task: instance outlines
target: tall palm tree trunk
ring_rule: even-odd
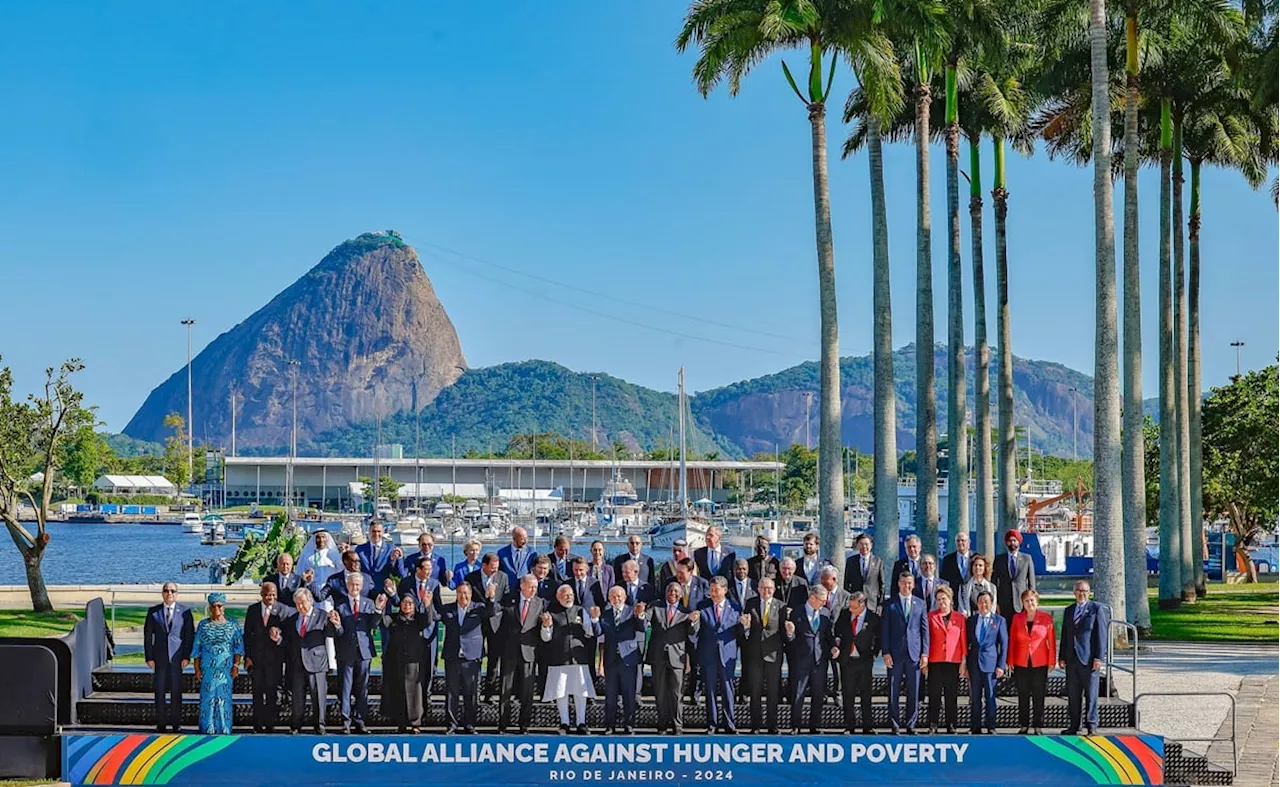
[[[985,277],[983,257],[983,207],[980,172],[980,138],[971,138],[969,142],[970,156],[970,206],[972,262],[974,295],[975,347],[975,420],[976,442],[975,450],[976,476],[975,506],[977,543],[985,544],[988,539],[994,540],[994,524],[990,392],[989,369],[990,365],[985,300]]]
[[[1201,357],[1199,328],[1200,248],[1201,198],[1201,160],[1190,161],[1191,169],[1190,206],[1188,224],[1188,385],[1190,456],[1190,502],[1192,533],[1191,551],[1197,597],[1203,597],[1207,589],[1207,580],[1203,566],[1204,554],[1204,523],[1203,510]]]
[[[1113,619],[1126,620],[1123,554],[1120,430],[1120,399],[1113,198],[1110,171],[1111,147],[1105,0],[1090,0],[1090,53],[1093,143],[1096,275],[1096,324],[1094,396],[1095,408],[1094,450],[1095,556],[1094,570],[1095,590],[1100,601],[1110,605]]]
[[[999,349],[997,406],[998,412],[1000,522],[998,529],[1002,532],[1018,527],[1018,515],[1016,495],[1017,451],[1014,421],[1013,361],[1008,291],[1007,230],[1008,194],[1005,175],[1004,139],[996,136],[993,141],[995,171],[992,192],[995,223],[995,242],[997,289],[997,325]],[[977,549],[987,555],[995,555],[995,538],[993,533],[990,541],[979,540]]]
[[[917,185],[916,354],[916,405],[917,413],[916,436],[917,466],[916,533],[923,539],[932,532],[933,542],[923,542],[936,544],[939,518],[937,486],[937,443],[934,336],[929,168],[931,90],[927,77],[922,76],[916,90],[915,133]],[[881,555],[887,561],[896,560],[899,545],[893,544],[890,552]]]
[[[1190,464],[1187,356],[1185,272],[1184,265],[1183,194],[1182,121],[1177,107],[1175,107],[1173,130],[1172,193],[1173,304],[1174,311],[1175,371],[1176,474],[1177,480],[1175,487],[1178,497],[1178,524],[1182,548],[1180,552],[1181,566],[1180,574],[1182,599],[1184,603],[1195,603],[1195,573],[1192,558],[1192,530],[1190,506]]]
[[[887,556],[898,543],[896,409],[893,364],[889,242],[882,149],[879,121],[873,116],[868,123],[868,152],[873,230],[874,436],[874,502],[876,552]]]
[[[845,545],[844,500],[843,493],[839,354],[834,255],[829,194],[825,124],[825,103],[813,102],[808,107],[811,126],[812,158],[820,304],[821,342],[820,387],[819,480],[819,513],[821,548],[833,565],[843,565]]]
[[[1160,430],[1159,539],[1160,543],[1158,604],[1162,610],[1181,606],[1181,535],[1178,522],[1175,461],[1176,451],[1176,419],[1174,383],[1172,292],[1171,271],[1171,197],[1172,133],[1171,104],[1168,99],[1161,99],[1160,167],[1161,172],[1160,195],[1159,292],[1159,396]]]
[[[1151,623],[1147,598],[1145,464],[1142,388],[1142,357],[1138,178],[1139,158],[1138,143],[1139,73],[1137,16],[1131,12],[1126,19],[1126,94],[1125,111],[1123,280],[1124,390],[1122,464],[1123,509],[1125,537],[1125,573],[1126,603],[1131,622],[1144,634],[1150,631]]]
[[[963,310],[963,274],[961,254],[959,179],[959,142],[958,99],[956,64],[950,61],[946,68],[946,128],[945,132],[948,241],[948,466],[947,486],[948,492],[947,522],[948,541],[953,547],[957,533],[969,533],[968,513],[967,390],[966,382]],[[936,531],[931,539],[924,539],[924,548],[931,553],[938,548]]]

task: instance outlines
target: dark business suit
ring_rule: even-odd
[[[605,595],[607,588],[589,575],[581,580],[571,577],[563,582],[574,590],[574,604],[584,608],[598,607],[602,608],[606,605]],[[588,658],[586,662],[590,675],[594,678],[596,674],[595,662],[596,642],[593,637],[586,644]]]
[[[920,563],[923,557],[923,553],[920,557],[913,559],[908,557],[897,560],[893,565],[888,583],[888,587],[892,588],[895,593],[898,586],[898,579],[903,572],[907,572],[911,574],[915,580],[916,587],[920,585]]]
[[[318,603],[332,599],[335,606],[339,601],[347,599],[346,571],[339,571],[329,576],[323,583],[317,582],[312,582],[309,587],[314,599]],[[380,593],[384,592],[381,584],[375,584],[372,575],[361,571],[362,579],[361,593],[367,600],[372,600]]]
[[[514,598],[500,607],[494,617],[498,622],[498,634],[494,642],[501,646],[501,691],[499,732],[505,732],[509,724],[513,699],[518,699],[520,704],[518,723],[522,732],[528,729],[531,719],[536,669],[541,648],[539,619],[546,606],[546,601],[536,594],[527,601],[527,608],[522,619],[521,612],[526,599],[518,592]]]
[[[743,582],[745,586],[740,588],[738,578],[729,578],[728,583],[727,597],[736,604],[740,609],[744,609],[746,604],[749,600],[758,596],[755,583],[748,576]]]
[[[811,558],[802,555],[799,557],[795,558],[797,568],[796,569],[797,574],[805,578],[806,582],[811,585],[820,584],[822,568],[831,565],[830,561],[819,556]]]
[[[996,587],[996,601],[999,614],[1005,618],[1006,623],[1011,622],[1013,615],[1022,611],[1022,593],[1028,589],[1036,589],[1036,580],[1034,563],[1031,557],[1019,551],[1015,556],[1014,567],[1011,574],[1009,556],[1007,552],[996,555],[992,562],[992,581]]]
[[[997,679],[994,670],[1006,668],[1008,659],[1008,629],[1006,621],[993,613],[985,625],[981,615],[974,615],[966,620],[966,631],[968,647],[967,662],[970,685],[970,731],[977,734],[981,729],[994,730],[996,726],[995,688]]]
[[[324,734],[326,721],[328,656],[325,640],[330,636],[336,637],[340,632],[339,628],[329,621],[327,613],[318,606],[313,606],[309,615],[296,614],[283,630],[289,642],[290,657],[293,662],[291,729],[299,730],[306,707],[306,696],[309,691],[312,698],[312,706],[316,721],[315,729],[318,734]]]
[[[599,565],[592,563],[588,563],[588,576],[599,583],[604,593],[607,595],[607,591],[617,583],[613,566],[606,562]]]
[[[807,604],[809,587],[808,581],[797,572],[788,580],[783,580],[781,576],[775,577],[775,597],[782,599],[788,606],[797,608]]]
[[[866,556],[867,567],[865,572],[862,567],[862,556],[856,552],[846,559],[844,574],[843,588],[850,592],[862,591],[865,595],[868,608],[878,613],[884,603],[884,566],[881,558],[873,554]],[[890,585],[896,588],[896,580],[892,580]]]
[[[821,721],[821,710],[825,700],[828,668],[831,648],[834,642],[832,617],[826,608],[815,610],[807,604],[803,607],[793,609],[791,619],[795,627],[794,635],[788,638],[788,666],[791,683],[791,728],[798,731],[804,699],[809,697],[809,728],[811,733],[818,734]]]
[[[636,724],[637,690],[645,638],[644,620],[636,616],[632,607],[624,605],[617,613],[611,605],[603,608],[600,623],[603,640],[600,645],[605,673],[605,701],[604,724],[607,729],[614,730],[620,727],[631,730]],[[618,705],[621,701],[621,724],[618,720]]]
[[[713,576],[722,576],[728,579],[732,579],[733,569],[736,559],[736,552],[722,543],[719,548],[719,559],[715,561],[710,560],[711,550],[705,546],[694,549],[694,559],[698,571],[698,575],[709,581]]]
[[[484,628],[485,650],[487,660],[485,677],[481,685],[481,697],[497,696],[500,690],[501,660],[502,647],[495,641],[500,620],[496,616],[487,622]],[[463,580],[473,587],[473,598],[487,597],[486,580],[496,588],[490,604],[495,608],[499,607],[507,598],[510,593],[510,587],[506,574],[499,569],[490,577],[485,577],[482,568],[467,574]]]
[[[277,571],[271,573],[264,577],[264,582],[271,582],[277,587],[278,602],[291,609],[297,609],[293,597],[293,593],[304,586],[300,577],[295,573],[281,574]]]
[[[690,635],[690,626],[687,613],[678,604],[671,608],[664,602],[645,611],[651,632],[646,659],[652,670],[658,719],[657,727],[658,731],[673,729],[678,733],[683,732],[683,708],[681,697],[685,674],[685,661]]]
[[[751,615],[750,625],[746,630],[742,648],[742,675],[746,692],[750,698],[752,731],[761,729],[761,700],[767,701],[767,730],[777,732],[777,715],[781,692],[781,675],[785,642],[784,623],[789,617],[789,608],[776,597],[767,601],[768,617],[767,623],[762,611],[767,606],[761,596],[755,596],[743,607],[743,614]]]
[[[748,575],[753,581],[757,583],[763,578],[767,576],[773,578],[777,576],[780,564],[778,559],[771,555],[762,556],[758,555],[754,555],[748,559]]]
[[[444,652],[446,679],[446,714],[451,729],[474,730],[477,718],[479,673],[483,654],[483,630],[486,622],[491,615],[491,608],[487,601],[473,602],[463,610],[461,622],[459,618],[459,606],[457,602],[445,605],[441,616],[445,631]]]
[[[501,569],[507,576],[511,587],[517,587],[520,580],[524,575],[532,573],[534,560],[535,561],[538,553],[528,544],[518,550],[509,543],[501,547],[497,552]]]
[[[180,728],[183,692],[182,687],[182,662],[189,660],[194,642],[194,622],[190,609],[184,605],[175,603],[173,611],[166,614],[166,607],[162,604],[150,607],[144,623],[144,659],[154,663],[153,685],[156,722],[157,726],[168,725],[174,732]],[[166,694],[169,701],[166,709]]]
[[[951,587],[947,582],[937,577],[926,578],[922,576],[917,578],[912,594],[926,602],[928,612],[934,611],[937,607],[936,592],[941,587]]]
[[[693,627],[695,634],[695,658],[704,682],[707,707],[707,725],[709,730],[720,728],[736,733],[734,680],[739,652],[739,642],[743,634],[739,619],[740,609],[726,598],[717,610],[715,602],[709,598],[700,605],[700,621]]]
[[[340,683],[340,707],[344,730],[354,727],[363,729],[368,713],[368,685],[371,660],[377,652],[374,640],[381,622],[381,612],[375,610],[374,603],[366,599],[347,599],[336,604],[335,608],[341,619],[341,634],[335,638],[335,647]],[[354,714],[352,710],[353,696],[355,704]]]
[[[1096,660],[1106,664],[1109,640],[1109,614],[1106,608],[1091,599],[1082,605],[1072,604],[1064,612],[1058,659],[1065,663],[1069,719],[1067,729],[1069,735],[1077,732],[1080,726],[1083,703],[1086,717],[1084,723],[1088,730],[1096,730],[1099,724],[1098,713],[1099,671],[1092,670],[1092,662]]]
[[[634,560],[638,566],[637,580],[641,582],[651,584],[656,581],[657,575],[653,558],[642,551],[638,556],[632,556],[629,551],[615,557],[612,564],[614,571],[615,582],[621,584],[623,575],[622,566],[629,560]]]
[[[633,585],[623,581],[619,581],[617,586],[622,587],[626,594],[626,603],[632,607],[640,603],[651,604],[659,598],[658,590],[649,583],[638,580]]]
[[[824,605],[832,619],[833,625],[841,612],[847,610],[850,593],[837,586],[836,588],[828,592],[828,598]],[[832,659],[829,666],[831,677],[828,694],[834,698],[840,690],[842,677],[840,659]]]
[[[927,655],[929,647],[929,632],[927,616],[923,603],[913,596],[908,611],[904,611],[902,598],[895,592],[886,602],[881,618],[881,631],[880,646],[883,653],[891,656],[892,666],[889,670],[889,712],[891,729],[898,730],[901,726],[911,730],[916,726],[919,707],[920,658]],[[905,679],[907,708],[905,714],[899,715],[900,686]]]
[[[385,579],[398,572],[399,567],[391,559],[395,546],[384,538],[376,548],[371,541],[356,546],[355,551],[359,558],[362,571],[371,575],[374,579],[380,589]]]
[[[251,663],[250,671],[253,695],[253,714],[255,731],[271,731],[279,716],[278,698],[284,663],[288,660],[283,631],[297,611],[279,602],[275,602],[266,608],[264,621],[264,604],[260,601],[248,606],[244,621],[244,640],[245,654]],[[280,642],[273,641],[269,634],[271,628],[282,629]]]
[[[558,582],[562,582],[572,577],[572,563],[578,556],[568,553],[562,558],[558,557],[553,551],[546,554],[547,559],[550,561],[550,573],[547,575]]]
[[[872,678],[874,662],[880,651],[880,640],[881,620],[868,606],[863,613],[855,634],[855,619],[846,606],[839,614],[834,625],[834,633],[840,652],[839,659],[843,684],[843,705],[845,729],[854,733],[858,728],[855,723],[857,709],[861,711],[861,730],[866,734],[871,734],[873,730],[872,699]]]
[[[968,562],[974,553],[970,551],[962,557],[958,552],[951,552],[944,556],[939,567],[939,575],[942,580],[946,581],[953,590],[958,590],[970,577]]]

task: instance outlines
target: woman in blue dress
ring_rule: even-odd
[[[244,654],[243,636],[239,625],[225,617],[225,593],[215,592],[208,595],[208,616],[199,623],[195,633],[192,655],[196,679],[200,686],[199,731],[206,734],[228,734],[232,732],[233,714],[232,696],[234,678],[238,676],[240,664]]]

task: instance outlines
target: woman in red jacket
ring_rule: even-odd
[[[1010,627],[1009,666],[1014,676],[1019,698],[1020,734],[1027,734],[1030,727],[1036,735],[1042,734],[1047,677],[1048,671],[1054,664],[1056,656],[1054,625],[1052,616],[1048,612],[1038,611],[1038,593],[1031,588],[1022,593],[1023,611],[1014,615]],[[1030,712],[1034,703],[1034,715]]]
[[[927,718],[930,734],[936,734],[939,712],[944,696],[946,705],[945,723],[947,734],[956,733],[957,697],[960,676],[965,672],[965,658],[967,651],[967,636],[964,616],[953,609],[953,593],[950,587],[942,586],[934,592],[938,607],[928,615],[929,637],[929,648],[927,666],[922,666],[922,671],[927,677],[929,698]]]

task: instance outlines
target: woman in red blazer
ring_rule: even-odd
[[[1048,612],[1038,611],[1038,592],[1029,588],[1022,595],[1023,611],[1014,615],[1010,626],[1009,667],[1014,676],[1019,698],[1020,734],[1027,734],[1031,727],[1037,736],[1042,734],[1047,677],[1048,671],[1055,664],[1056,653],[1053,617]],[[1030,713],[1034,702],[1034,716]]]
[[[937,608],[928,614],[929,638],[929,649],[926,667],[921,668],[927,679],[929,698],[927,718],[930,734],[936,734],[939,711],[944,697],[946,705],[946,730],[948,734],[956,733],[957,697],[960,676],[966,671],[964,666],[967,649],[967,636],[964,616],[958,611],[953,610],[953,593],[950,587],[942,586],[935,591]]]

